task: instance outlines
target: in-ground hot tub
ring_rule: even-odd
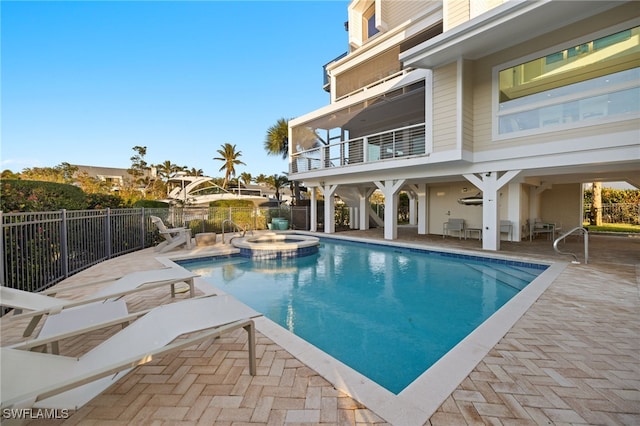
[[[292,234],[286,234],[266,233],[259,236],[253,236],[242,238],[234,238],[231,242],[232,245],[240,249],[241,256],[256,259],[273,259],[299,257],[307,256],[317,253],[319,249],[319,239],[316,237]]]

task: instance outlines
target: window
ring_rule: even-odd
[[[640,27],[635,27],[584,43],[499,71],[498,134],[505,134],[589,121],[601,118],[640,113]]]
[[[364,28],[363,40],[367,40],[372,37],[379,32],[376,26],[375,3],[372,3],[366,10],[362,15],[363,19],[363,30]]]

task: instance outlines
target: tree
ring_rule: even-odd
[[[132,148],[137,154],[129,158],[132,163],[131,167],[126,171],[133,176],[136,181],[146,175],[149,169],[148,165],[144,158],[146,155],[147,150],[146,146],[135,146]]]
[[[247,172],[244,172],[240,174],[239,179],[245,186],[249,185],[252,181],[253,179],[251,173]]]
[[[275,174],[268,177],[267,180],[268,185],[275,189],[275,195],[277,200],[280,201],[280,194],[279,190],[287,185],[289,181],[287,177],[288,176]]]
[[[6,170],[3,170],[0,176],[1,179],[14,180],[18,180],[19,178],[19,174],[15,173],[8,169],[4,169]]]
[[[178,172],[186,170],[186,166],[179,166],[175,164],[168,160],[167,160],[162,163],[155,165],[157,172],[161,179],[163,179],[166,181],[175,176]]]
[[[275,155],[280,156],[284,159],[286,159],[288,155],[288,119],[279,118],[276,123],[267,129],[267,133],[264,142],[264,147],[268,154],[269,155]]]
[[[74,177],[74,173],[76,173],[79,167],[77,167],[65,162],[64,162],[59,165],[54,167],[45,167],[41,168],[37,167],[24,169],[20,175],[20,178],[26,180],[64,183],[68,184],[73,183]]]
[[[76,175],[76,182],[83,191],[88,194],[109,194],[111,189],[107,183],[107,182],[94,177],[89,176],[88,172],[83,172]]]
[[[602,225],[602,182],[593,182],[593,193],[591,211],[591,225],[600,226]]]
[[[219,171],[225,171],[225,175],[222,187],[226,188],[230,178],[236,175],[235,166],[240,164],[245,165],[245,163],[238,159],[242,156],[241,150],[236,152],[236,145],[232,145],[228,143],[226,143],[220,147],[222,148],[217,151],[220,157],[215,157],[212,159],[222,161],[225,163],[220,167]]]
[[[289,132],[288,119],[280,118],[275,124],[268,128],[264,142],[264,147],[268,155],[280,155],[283,159],[287,159],[289,148],[288,140]],[[292,181],[292,191],[294,195],[294,203],[296,204],[301,197],[300,192],[300,186],[298,181]]]
[[[186,170],[186,166],[185,169],[185,170],[188,176],[195,176],[197,177],[205,175],[202,169],[198,169],[192,168],[190,170]]]
[[[268,177],[264,174],[259,174],[258,176],[254,178],[254,182],[255,182],[258,184],[267,183],[268,181]]]

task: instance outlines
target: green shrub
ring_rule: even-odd
[[[214,207],[218,208],[223,207],[255,207],[253,200],[239,199],[229,199],[227,200],[220,200],[214,201],[209,204],[210,207]]]
[[[122,198],[117,195],[112,194],[92,193],[87,195],[87,207],[85,208],[92,209],[119,208],[123,208],[127,207],[126,202]]]
[[[134,208],[169,208],[170,204],[165,202],[154,200],[149,200],[143,199],[135,202],[133,205]]]
[[[190,220],[188,224],[189,229],[191,230],[191,234],[194,235],[205,232],[214,232],[218,233],[221,232],[220,225],[219,223],[213,220],[208,220],[196,219],[194,220]]]
[[[0,180],[0,210],[7,212],[36,212],[51,211],[63,209],[72,210],[80,210],[88,208],[88,204],[87,195],[79,188],[73,185],[49,182],[18,180]]]

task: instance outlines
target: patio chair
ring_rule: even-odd
[[[32,317],[31,321],[25,330],[23,336],[27,337],[31,335],[43,316],[48,315],[48,320],[54,320],[58,325],[53,328],[69,330],[83,318],[88,321],[92,316],[97,316],[99,321],[111,317],[121,315],[123,301],[119,304],[110,304],[126,295],[169,285],[171,289],[171,297],[175,296],[175,285],[184,282],[189,286],[190,296],[195,296],[194,279],[197,275],[182,268],[164,268],[153,270],[132,272],[119,278],[52,289],[38,293],[34,293],[6,287],[0,285],[0,306],[31,311],[23,313],[16,314],[15,318]],[[80,299],[69,299],[53,297],[58,293],[82,289],[97,284],[105,284],[103,288]],[[97,307],[97,302],[108,306]],[[75,312],[71,313],[72,307]]]
[[[209,295],[164,305],[157,307],[78,358],[24,350],[42,343],[38,340],[12,346],[0,348],[0,366],[3,371],[0,392],[0,409],[23,408],[77,409],[99,394],[136,366],[144,364],[156,357],[172,351],[185,349],[239,328],[244,328],[248,334],[249,368],[251,376],[256,374],[255,332],[253,319],[261,314],[228,295],[219,296]]]
[[[188,248],[191,248],[191,230],[183,227],[177,228],[167,228],[161,219],[155,216],[150,216],[151,220],[158,229],[159,233],[165,240],[156,247],[156,251],[163,253],[184,245]]]
[[[448,235],[452,237],[452,232],[458,232],[459,239],[461,239],[464,233],[465,227],[465,223],[464,219],[451,218],[443,224],[443,238]]]

